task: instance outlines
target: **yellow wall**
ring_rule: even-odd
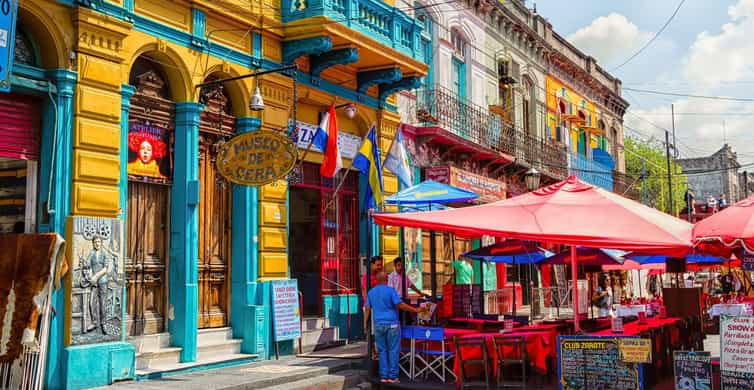
[[[592,126],[595,127],[598,120],[594,103],[586,99],[557,79],[551,76],[546,76],[545,80],[547,97],[546,104],[548,110],[547,117],[547,125],[550,129],[550,134],[553,139],[556,137],[555,129],[559,124],[559,103],[561,100],[572,103],[573,108],[574,115],[580,110],[587,114],[591,115],[592,121]],[[577,152],[579,126],[572,125],[570,130],[571,144],[571,148],[573,153]],[[598,141],[597,137],[591,136],[590,143],[592,148],[596,148]],[[565,89],[565,97],[563,94],[563,89]]]

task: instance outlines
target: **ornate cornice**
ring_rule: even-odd
[[[391,68],[389,69],[382,69],[370,71],[360,72],[357,75],[357,82],[358,86],[357,91],[360,93],[366,93],[367,89],[373,85],[378,84],[387,84],[397,82],[401,80],[402,74],[401,70],[398,68]]]
[[[343,49],[332,50],[318,55],[312,55],[310,58],[310,72],[313,77],[319,77],[322,71],[330,67],[337,65],[342,65],[354,63],[359,60],[359,54],[357,49],[353,48],[345,48]]]
[[[75,49],[80,52],[94,56],[103,58],[120,63],[124,61],[123,45],[123,41],[132,28],[132,24],[117,19],[87,8],[79,7],[73,15],[73,21],[76,28],[78,37]]]

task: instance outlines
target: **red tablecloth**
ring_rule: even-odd
[[[647,319],[646,323],[641,324],[637,321],[633,321],[628,323],[624,323],[623,328],[623,333],[613,333],[610,328],[600,331],[592,333],[592,335],[607,336],[615,335],[616,336],[635,336],[647,331],[652,328],[659,328],[666,325],[673,325],[680,321],[680,318],[670,317],[668,318],[653,318]]]
[[[532,363],[533,367],[542,373],[547,373],[547,359],[555,356],[555,343],[553,342],[551,332],[547,331],[535,332],[537,331],[525,332],[515,332],[503,333],[507,336],[525,336],[526,346],[527,360]],[[488,359],[491,364],[493,377],[497,375],[497,352],[494,346],[493,338],[502,334],[500,333],[476,333],[462,336],[463,338],[472,337],[483,337],[486,341],[488,353]],[[463,359],[480,359],[482,356],[481,348],[465,347],[461,351]],[[454,368],[454,372],[460,379],[460,365],[459,359],[455,359]],[[472,375],[481,371],[480,367],[466,367],[467,372]],[[512,347],[506,347],[503,352],[505,356],[518,352]]]
[[[470,328],[476,329],[478,331],[482,331],[486,327],[495,327],[501,329],[504,327],[504,321],[472,318],[455,317],[448,320],[450,323],[461,324],[465,324]],[[516,327],[522,325],[518,322],[514,321],[512,326]]]

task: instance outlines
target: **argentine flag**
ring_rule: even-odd
[[[324,153],[324,158],[320,170],[321,176],[331,178],[335,176],[343,166],[338,143],[338,134],[337,123],[334,105],[331,104],[328,112],[324,113],[320,124],[311,142]]]
[[[412,176],[409,157],[403,138],[402,131],[398,129],[390,147],[383,166],[397,177],[405,189],[413,185],[413,181]]]

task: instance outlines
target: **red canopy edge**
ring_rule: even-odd
[[[663,243],[621,241],[615,238],[580,236],[568,236],[534,233],[526,233],[510,231],[501,231],[489,229],[467,228],[458,225],[438,223],[406,218],[407,214],[421,214],[425,212],[396,214],[392,213],[379,213],[373,214],[374,221],[377,225],[417,228],[452,233],[462,238],[478,238],[484,235],[502,238],[512,238],[557,244],[616,249],[657,255],[676,256],[683,256],[688,253],[691,245],[678,244],[674,246]]]

